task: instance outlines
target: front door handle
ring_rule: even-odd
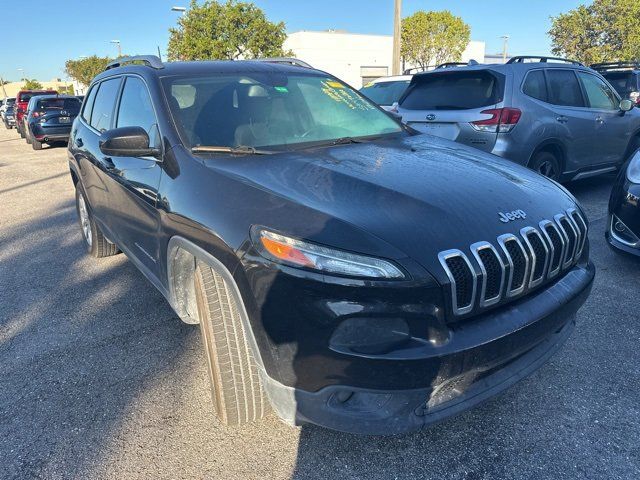
[[[74,141],[74,142],[77,147],[81,147],[83,146],[83,142],[81,138],[76,138]]]
[[[567,123],[568,119],[569,118],[563,115],[559,115],[561,116],[556,117],[556,120],[560,123]]]
[[[600,124],[604,124],[605,122],[604,118],[600,116],[596,117],[596,122]]]

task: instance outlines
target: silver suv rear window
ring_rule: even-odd
[[[476,71],[450,71],[415,75],[409,87],[399,102],[402,108],[410,110],[458,110],[475,109],[496,104],[502,101],[504,89],[504,75],[484,70]]]

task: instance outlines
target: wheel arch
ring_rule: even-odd
[[[547,139],[536,146],[528,160],[526,166],[530,168],[531,167],[531,163],[536,155],[541,152],[548,152],[554,155],[557,159],[560,167],[559,177],[561,181],[565,177],[567,170],[567,151],[565,146],[559,139]]]
[[[260,369],[264,372],[264,364],[262,358],[249,317],[248,311],[236,279],[228,266],[209,252],[184,237],[176,235],[169,240],[167,250],[168,300],[174,310],[185,323],[192,324],[198,324],[199,320],[197,312],[194,278],[197,260],[205,263],[221,276],[228,285],[237,305],[243,326],[246,332],[252,352]]]

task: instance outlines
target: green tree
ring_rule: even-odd
[[[605,61],[628,60],[636,60],[640,55],[640,4],[631,0],[594,0],[592,4],[587,6],[582,5],[565,13],[552,18],[552,26],[549,32],[552,42],[552,52],[556,55],[560,55],[572,58],[587,64]]]
[[[179,18],[177,28],[170,28],[170,37],[168,47],[168,60],[252,59],[261,57],[285,55],[282,46],[286,38],[284,22],[274,23],[269,21],[262,10],[251,3],[228,0],[225,4],[214,0],[208,0],[200,5],[196,0],[192,0],[189,9]]]
[[[423,68],[449,61],[458,61],[470,41],[470,28],[462,19],[448,11],[419,11],[402,20],[401,43],[401,54],[404,60]]]
[[[24,90],[34,90],[43,89],[43,85],[41,83],[34,79],[25,79],[25,83],[24,84],[21,88]]]
[[[88,57],[76,60],[67,60],[65,63],[65,71],[69,76],[85,86],[89,85],[92,79],[98,74],[104,70],[108,63],[114,59],[107,57],[99,57],[94,55]]]

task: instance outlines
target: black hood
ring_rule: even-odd
[[[566,191],[542,176],[526,168],[495,156],[452,142],[427,135],[416,135],[365,143],[303,150],[271,155],[238,157],[233,163],[227,163],[225,170],[233,170],[234,174],[264,190],[358,228],[384,241],[420,263],[432,272],[438,263],[437,253],[454,247],[466,252],[473,242],[488,241],[496,245],[496,237],[505,233],[517,233],[525,226],[536,226],[539,222],[576,205],[575,200]],[[504,223],[500,219],[500,213],[524,211],[527,216]]]

